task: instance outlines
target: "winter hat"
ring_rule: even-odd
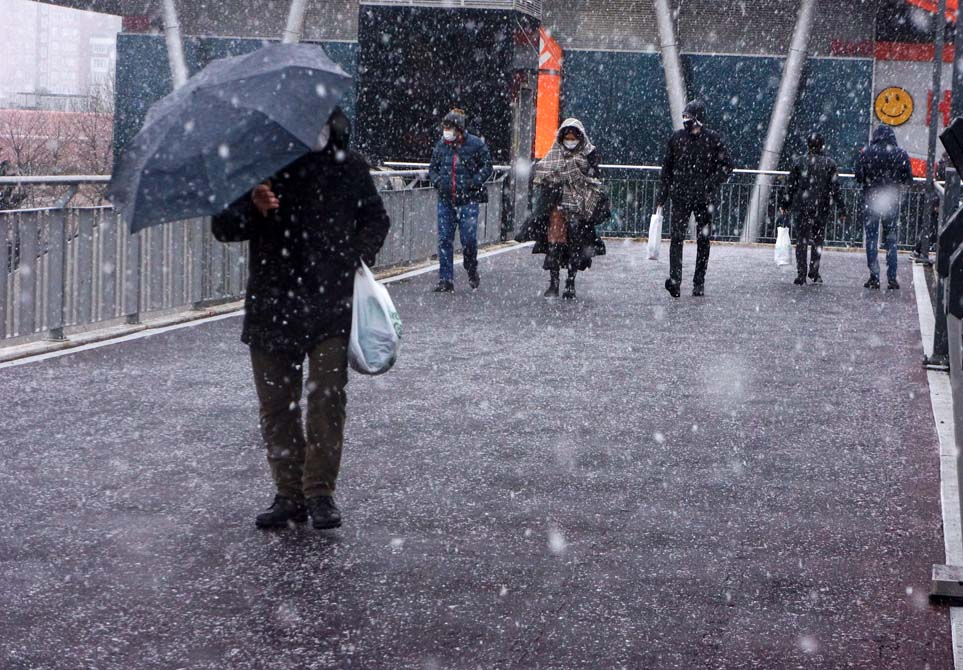
[[[443,119],[443,124],[448,124],[463,132],[466,130],[466,115],[464,110],[458,108],[454,108],[449,112],[447,113]]]

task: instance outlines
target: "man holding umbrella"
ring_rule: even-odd
[[[271,508],[256,518],[258,528],[277,528],[312,517],[314,528],[340,527],[342,517],[333,499],[340,464],[345,417],[348,337],[351,325],[353,278],[361,261],[373,263],[391,225],[364,159],[348,149],[349,122],[337,106],[351,80],[317,45],[268,45],[250,54],[215,61],[150,109],[143,128],[127,147],[116,167],[108,194],[134,232],[159,222],[213,215],[213,233],[221,242],[249,241],[250,260],[242,338],[249,346],[260,410],[260,425],[277,491]],[[307,418],[302,426],[300,405],[305,370],[307,377]]]

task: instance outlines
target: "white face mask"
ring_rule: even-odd
[[[569,150],[573,150],[577,148],[580,142],[577,140],[563,140],[563,146]]]
[[[444,140],[450,142],[455,140],[456,134],[455,130],[451,129],[443,129],[443,136]]]

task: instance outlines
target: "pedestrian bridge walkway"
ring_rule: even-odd
[[[862,254],[827,251],[821,287],[793,287],[793,271],[774,267],[771,247],[714,246],[703,300],[688,296],[695,247],[686,246],[684,297],[674,301],[662,288],[668,263],[645,261],[643,244],[610,240],[608,255],[579,277],[576,303],[543,300],[546,275],[526,247],[482,259],[482,288],[471,294],[461,274],[455,295],[432,295],[433,274],[418,275],[390,285],[406,327],[402,356],[393,372],[378,378],[352,377],[340,502],[346,521],[341,531],[256,532],[252,519],[272,495],[257,428],[255,396],[238,318],[228,318],[1,370],[0,497],[0,668],[202,668],[660,668],[952,668],[949,612],[927,603],[931,564],[944,562],[938,441],[927,387],[911,269],[902,257],[900,292],[867,292]]]

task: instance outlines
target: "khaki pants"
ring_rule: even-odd
[[[306,417],[302,427],[300,402],[302,394],[304,358],[286,354],[268,353],[251,348],[252,367],[260,406],[260,428],[267,450],[267,457],[279,495],[294,499],[334,494],[340,466],[346,412],[347,356],[348,340],[338,336],[324,341],[307,354],[308,367]]]

